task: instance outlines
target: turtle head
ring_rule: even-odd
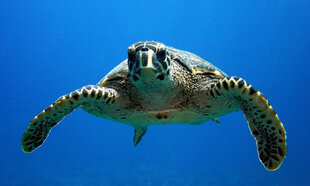
[[[132,45],[128,48],[128,63],[129,75],[134,85],[140,88],[149,89],[161,89],[168,85],[170,81],[170,56],[168,55],[166,46],[161,43],[153,41],[147,41],[145,42],[139,42]]]

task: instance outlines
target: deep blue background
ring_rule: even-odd
[[[310,171],[309,152],[310,140],[309,109],[310,27],[310,0],[238,1],[205,1],[201,0],[181,1],[98,1],[59,1],[28,1],[0,0],[0,120],[0,185],[208,185],[303,185],[310,184],[309,177]],[[265,94],[279,115],[287,131],[288,146],[287,157],[280,168],[274,172],[269,172],[264,169],[257,157],[255,142],[248,130],[247,124],[240,111],[219,118],[223,124],[219,126],[213,122],[207,122],[199,126],[182,125],[150,126],[141,143],[135,148],[132,143],[133,127],[97,118],[79,109],[62,121],[52,132],[43,146],[30,155],[22,152],[20,142],[23,133],[31,119],[60,96],[88,84],[95,84],[115,66],[126,58],[128,45],[141,40],[158,40],[169,46],[190,51],[206,59],[230,75],[236,75],[244,78]]]

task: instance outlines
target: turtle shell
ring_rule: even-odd
[[[102,86],[103,86],[110,81],[116,80],[120,80],[125,79],[128,77],[128,66],[127,59],[125,60],[110,71],[105,77],[101,79],[97,85]]]
[[[168,52],[173,60],[174,61],[182,66],[188,71],[191,73],[199,75],[206,75],[215,76],[221,78],[227,77],[228,75],[207,61],[200,57],[192,53],[185,51],[177,49],[171,47],[167,47]]]

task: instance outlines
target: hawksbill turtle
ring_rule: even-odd
[[[153,41],[142,41],[131,45],[128,49],[128,58],[117,66],[110,72],[96,85],[88,85],[62,96],[33,119],[22,137],[22,150],[27,153],[32,152],[43,144],[52,128],[56,126],[63,118],[79,107],[92,115],[126,124],[134,127],[133,143],[136,146],[146,132],[148,126],[155,124],[170,124],[181,123],[195,125],[211,120],[219,122],[218,117],[241,109],[248,123],[250,130],[256,141],[258,156],[264,167],[268,170],[276,170],[281,164],[286,155],[286,132],[278,116],[262,93],[240,77],[226,75],[223,71],[195,54],[185,51],[166,46],[161,43]]]

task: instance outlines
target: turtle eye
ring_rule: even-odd
[[[159,61],[164,60],[165,60],[166,56],[166,50],[162,49],[161,49],[157,52],[157,56],[158,60],[161,60]]]
[[[131,50],[129,48],[128,53],[128,57],[129,61],[133,61],[131,62],[135,61],[136,55],[135,57],[135,53]]]

